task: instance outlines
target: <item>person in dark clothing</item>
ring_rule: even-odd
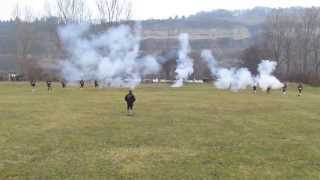
[[[66,81],[64,80],[61,81],[62,88],[66,88]]]
[[[45,83],[47,84],[48,92],[52,92],[52,81],[49,80]]]
[[[31,80],[30,83],[30,84],[32,88],[32,92],[34,92],[36,87],[36,81],[35,80]]]
[[[135,103],[136,99],[132,92],[132,90],[130,90],[128,94],[125,96],[125,100],[127,103],[127,109],[128,115],[132,115],[133,111],[134,101]]]
[[[302,82],[301,84],[300,82],[298,86],[297,89],[298,87],[298,92],[299,92],[298,96],[302,96],[303,86]]]
[[[255,94],[257,93],[257,85],[254,85],[253,88],[254,95]]]
[[[286,83],[285,82],[282,88],[283,95],[286,95],[287,93],[288,84]]]
[[[96,88],[100,87],[99,86],[99,83],[96,79],[94,82],[95,89]]]
[[[80,80],[80,88],[84,88],[84,84],[85,84],[84,80]]]
[[[267,93],[270,94],[271,93],[271,89],[270,85],[267,89]]]

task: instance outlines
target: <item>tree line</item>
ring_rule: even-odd
[[[131,19],[133,11],[132,4],[124,0],[96,0],[96,11],[98,19],[93,19],[92,12],[88,8],[86,0],[56,0],[45,5],[45,15],[41,18],[33,16],[31,8],[16,6],[13,12],[14,24],[15,24],[13,32],[15,36],[12,40],[15,45],[15,56],[18,72],[25,75],[26,79],[45,79],[49,77],[56,77],[56,72],[45,69],[39,64],[54,64],[56,60],[65,58],[63,46],[57,33],[57,27],[70,23],[79,23],[84,22],[91,23],[93,27],[93,31],[102,31],[122,23],[134,23]],[[320,84],[320,8],[292,8],[288,9],[274,9],[269,11],[259,33],[253,36],[254,43],[249,47],[240,52],[232,53],[232,58],[240,60],[238,65],[247,67],[254,73],[256,73],[257,65],[261,59],[269,59],[277,61],[279,65],[277,71],[277,75],[284,81],[301,81],[314,84]],[[189,78],[202,79],[206,79],[210,77],[208,67],[200,59],[200,52],[194,52],[190,55],[195,59],[195,73]],[[164,63],[160,76],[167,79],[173,79],[175,76],[174,71],[176,64],[174,55],[170,55],[169,60]],[[210,47],[218,57],[225,53],[219,52],[228,50]],[[170,54],[170,52],[160,52],[164,54]],[[192,46],[196,42],[190,42]],[[155,44],[150,42],[144,44]]]
[[[269,58],[278,62],[277,75],[284,81],[300,81],[312,84],[320,84],[320,8],[312,8],[280,9],[273,10],[268,16],[263,25],[263,32],[261,36],[254,45],[244,51],[242,58],[244,62],[253,72],[256,67],[259,59]]]

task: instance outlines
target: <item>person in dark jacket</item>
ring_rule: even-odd
[[[253,93],[256,94],[257,92],[257,85],[253,85]]]
[[[95,89],[96,88],[100,87],[99,86],[99,83],[96,79],[94,82]]]
[[[128,115],[132,115],[133,111],[134,101],[135,103],[136,99],[132,92],[132,90],[129,90],[129,93],[125,96],[125,100],[127,103],[127,109]]]
[[[85,84],[84,80],[80,80],[80,88],[84,88],[84,84]]]
[[[283,95],[286,95],[287,93],[288,84],[286,83],[285,82],[282,88],[282,91]]]
[[[298,87],[298,92],[299,92],[298,96],[302,96],[303,86],[302,82],[301,84],[300,82],[298,86],[297,89]]]
[[[49,93],[52,92],[52,81],[49,80],[46,82],[48,90]]]
[[[61,82],[62,88],[66,88],[66,81],[65,80],[61,80]]]
[[[35,80],[31,80],[30,83],[30,84],[32,88],[32,92],[35,92],[36,85],[36,81]]]
[[[271,93],[271,89],[270,85],[267,89],[267,93],[270,94]]]

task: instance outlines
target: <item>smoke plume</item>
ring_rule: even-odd
[[[188,79],[188,78],[193,72],[193,59],[191,59],[188,55],[190,52],[189,38],[188,34],[181,34],[179,38],[180,42],[179,58],[175,61],[177,61],[176,76],[176,81],[174,85],[171,87],[181,87],[183,86],[183,82]]]
[[[125,87],[134,88],[140,84],[144,75],[156,73],[160,70],[160,66],[154,57],[151,56],[139,57],[140,45],[139,26],[137,26],[133,29],[128,26],[122,25],[118,27],[112,28],[108,31],[97,34],[90,33],[90,26],[85,24],[80,25],[76,25],[69,25],[59,28],[59,36],[63,43],[68,54],[68,58],[63,61],[60,65],[62,77],[63,76],[67,82],[76,82],[80,80],[99,80],[101,85],[115,87]]]
[[[258,66],[258,70],[259,74],[257,78],[257,82],[260,88],[264,90],[267,90],[268,86],[269,87],[273,89],[278,89],[282,87],[283,85],[276,77],[272,75],[276,68],[277,64],[276,62],[267,60],[262,60],[262,61]]]
[[[228,68],[221,68],[216,60],[212,54],[210,50],[203,50],[201,54],[202,59],[207,62],[212,75],[217,80],[213,83],[219,89],[231,89],[232,91],[236,91],[248,88],[256,84],[262,89],[266,91],[269,86],[273,89],[279,89],[284,85],[276,78],[272,74],[276,68],[277,63],[269,60],[264,60],[259,64],[258,69],[259,75],[256,77],[253,76],[250,71],[246,68],[242,68],[238,69],[234,68],[226,69]]]

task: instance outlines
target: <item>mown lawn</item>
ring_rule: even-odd
[[[127,89],[115,89],[73,88],[61,89],[57,83],[52,94],[48,94],[43,83],[34,94],[27,83],[0,83],[0,179],[68,179],[72,180],[85,179],[145,179],[149,180],[160,179],[193,179],[197,180],[206,179],[320,179],[320,88],[306,87],[302,97],[297,97],[296,87],[291,86],[288,95],[284,96],[278,91],[273,91],[270,95],[260,92],[255,96],[249,90],[237,93],[217,90],[210,85],[190,85],[177,90],[164,85],[144,85],[134,91],[137,98],[134,117],[127,116],[123,99]]]

